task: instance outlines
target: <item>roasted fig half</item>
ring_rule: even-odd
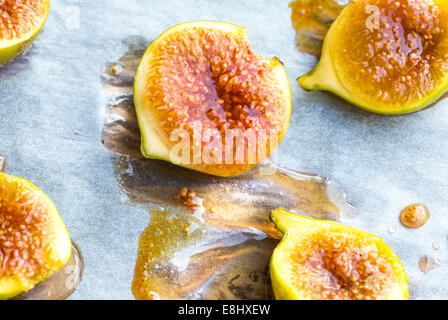
[[[72,244],[65,226],[57,210],[51,201],[43,192],[26,180],[6,174],[0,172],[0,299],[7,299],[32,289],[35,285],[49,277],[52,273],[60,269],[70,259]]]
[[[299,78],[298,82],[305,90],[328,90],[359,107],[376,113],[387,114],[403,114],[417,111],[434,104],[448,89],[448,2],[440,0],[354,0],[345,7],[331,27],[325,38],[321,58],[316,68],[311,72]]]
[[[408,299],[408,285],[405,271],[399,259],[389,247],[378,237],[350,226],[331,221],[311,219],[282,209],[278,209],[271,212],[271,219],[280,231],[284,233],[284,237],[273,253],[270,266],[271,280],[276,300],[369,300],[378,299],[385,300]]]
[[[252,51],[245,28],[224,22],[199,21],[181,24],[173,27],[162,34],[149,46],[142,59],[136,73],[134,87],[134,101],[142,136],[141,151],[145,157],[164,160],[195,170],[218,176],[232,176],[241,174],[249,170],[268,156],[283,138],[288,127],[291,111],[291,95],[289,82],[282,63],[278,58],[264,59]]]
[[[2,0],[0,3],[0,65],[5,63],[13,59],[24,52],[31,44],[35,39],[44,25],[48,16],[50,8],[50,0]]]

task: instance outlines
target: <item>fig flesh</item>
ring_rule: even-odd
[[[50,8],[50,0],[2,0],[0,4],[0,65],[12,60],[16,57],[24,52],[31,44],[35,39],[44,25],[48,16]]]
[[[436,102],[448,90],[448,4],[441,0],[354,0],[345,7],[332,25],[324,40],[322,57],[313,71],[299,78],[298,82],[305,90],[328,90],[359,107],[379,114],[403,114],[418,111]]]
[[[35,285],[49,277],[54,272],[64,266],[71,256],[71,241],[64,224],[57,210],[51,201],[43,192],[26,180],[2,173],[0,173],[0,299],[8,299],[34,288]]]
[[[378,237],[352,227],[332,221],[311,219],[282,209],[277,209],[271,212],[271,219],[285,236],[274,251],[271,259],[270,270],[275,299],[284,300],[401,300],[408,298],[408,286],[405,270],[398,258],[388,246]]]
[[[195,170],[218,176],[232,176],[241,174],[249,170],[268,156],[283,138],[288,127],[291,111],[291,95],[289,82],[283,65],[278,58],[265,59],[252,52],[245,28],[224,22],[199,21],[181,24],[173,27],[162,34],[149,46],[142,59],[136,73],[134,87],[134,101],[142,137],[141,151],[145,157],[164,160]]]

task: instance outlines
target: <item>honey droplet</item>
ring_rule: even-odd
[[[401,211],[400,217],[400,221],[405,227],[410,228],[419,228],[423,226],[428,220],[430,216],[429,211],[427,207],[421,204],[413,204],[408,206]]]
[[[438,260],[429,256],[423,256],[419,261],[419,267],[421,272],[426,273],[440,267],[440,264]]]

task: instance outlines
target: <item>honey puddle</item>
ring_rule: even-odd
[[[321,53],[323,41],[332,23],[337,17],[341,11],[351,0],[296,0],[290,3],[291,13],[291,18],[293,27],[296,31],[296,40],[298,48],[301,51],[319,57]]]
[[[60,270],[56,272],[47,279],[38,284],[35,288],[27,292],[14,297],[12,300],[62,300],[67,298],[76,290],[80,283],[84,267],[82,255],[80,250],[74,242],[72,242],[72,254],[69,260]],[[5,157],[0,154],[0,172],[5,172],[7,161]]]
[[[131,38],[123,42],[129,49],[120,59],[103,66],[102,77],[106,98],[105,122],[102,135],[103,143],[110,151],[118,183],[126,193],[130,203],[147,208],[150,214],[150,223],[141,236],[132,289],[136,299],[272,299],[268,268],[270,256],[281,235],[268,219],[270,210],[280,207],[290,210],[299,210],[315,218],[340,220],[349,219],[356,215],[356,211],[347,201],[344,192],[333,182],[323,178],[279,167],[268,159],[246,175],[230,178],[221,178],[199,173],[157,160],[144,159],[140,152],[140,134],[134,109],[132,92],[133,78],[138,63],[149,42],[139,38]],[[196,200],[200,199],[201,214],[179,201],[179,194],[184,188],[195,193]]]

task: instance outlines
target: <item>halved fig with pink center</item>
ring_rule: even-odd
[[[232,176],[241,174],[251,169],[269,155],[283,138],[288,128],[291,111],[291,95],[289,82],[282,63],[278,58],[266,59],[254,53],[247,38],[246,29],[229,23],[201,21],[181,24],[169,29],[161,35],[149,46],[140,63],[135,77],[134,92],[134,100],[142,137],[141,149],[144,156],[149,158],[160,159],[195,170],[219,176]]]

